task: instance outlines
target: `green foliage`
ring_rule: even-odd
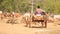
[[[31,1],[33,0],[0,0],[0,10],[4,11],[2,12],[8,12],[6,11],[11,12],[12,12],[12,11],[24,13],[28,11],[31,11],[31,5],[32,7],[31,3],[33,3]],[[35,10],[38,5],[47,12],[53,13],[56,14],[60,14],[60,0],[34,0],[34,12]]]

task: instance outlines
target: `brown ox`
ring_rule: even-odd
[[[17,17],[15,18],[20,17],[20,14],[18,13],[14,13],[14,17]]]
[[[26,26],[27,26],[31,27],[31,23],[34,22],[41,22],[42,26],[45,25],[44,27],[47,27],[47,21],[45,17],[47,16],[43,15],[38,17],[34,15],[29,14],[31,13],[27,13],[24,15],[25,23],[26,21]]]
[[[11,17],[11,13],[7,13],[6,12],[5,17]]]

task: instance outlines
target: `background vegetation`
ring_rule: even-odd
[[[7,12],[13,12],[11,11],[17,12],[24,13],[28,11],[32,11],[31,10],[32,3],[31,5],[32,1],[33,0],[0,0],[0,11]],[[33,10],[35,11],[35,10],[38,5],[42,7],[41,8],[45,10],[47,12],[56,14],[60,14],[60,0],[34,0],[33,3],[34,1],[34,5],[32,6],[34,6]]]

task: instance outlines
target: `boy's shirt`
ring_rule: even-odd
[[[45,11],[41,9],[37,9],[35,13],[35,15],[40,16],[41,15],[45,15]]]

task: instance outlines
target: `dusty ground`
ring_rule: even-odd
[[[22,22],[18,20],[19,24],[12,24],[6,23],[7,19],[2,19],[4,20],[0,20],[0,34],[60,34],[60,25],[56,25],[53,23],[48,23],[48,24],[47,28],[38,28],[38,26],[37,28],[38,24],[35,29],[35,27],[34,28],[30,28],[23,26],[26,24],[20,23]],[[36,25],[32,25],[34,26]]]

